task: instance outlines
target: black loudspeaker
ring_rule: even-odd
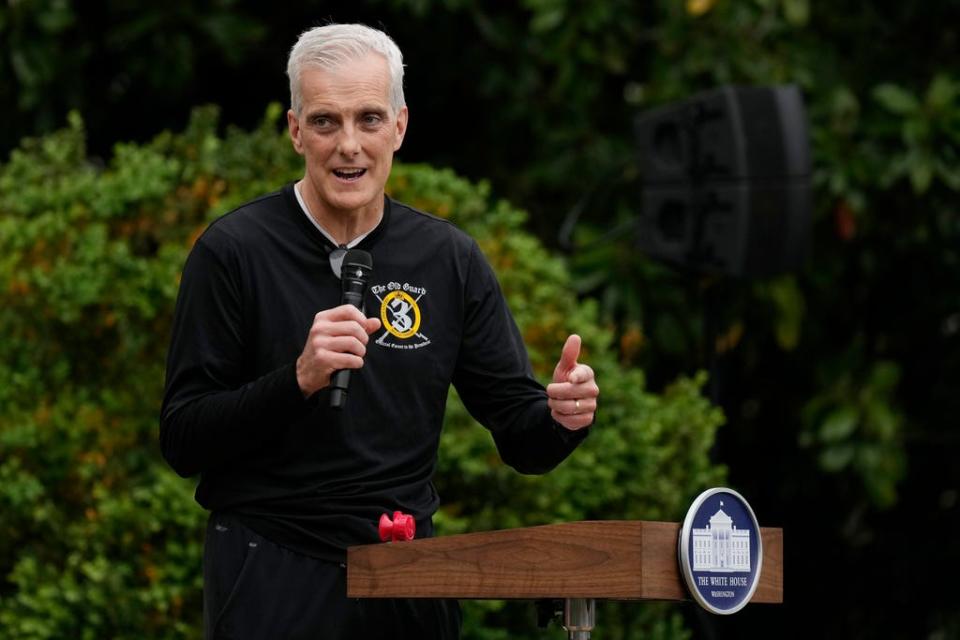
[[[643,208],[639,221],[639,248],[653,257],[699,271],[744,276],[773,275],[798,268],[806,257],[811,221],[810,155],[807,122],[801,94],[796,87],[725,87],[641,114],[634,122],[642,168]]]

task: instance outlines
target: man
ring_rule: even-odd
[[[200,236],[185,265],[172,332],[160,436],[164,456],[180,475],[202,474],[195,497],[210,511],[204,562],[205,635],[209,638],[456,638],[460,629],[456,602],[421,600],[348,600],[345,595],[345,548],[377,541],[378,516],[398,510],[415,516],[418,536],[432,535],[431,517],[440,502],[431,483],[449,384],[454,384],[471,414],[491,431],[503,460],[523,473],[544,473],[574,450],[593,420],[598,390],[591,368],[577,362],[581,339],[572,335],[565,344],[552,382],[545,391],[532,377],[526,351],[493,274],[474,241],[449,223],[388,199],[383,189],[407,128],[408,111],[403,98],[401,54],[388,35],[361,25],[330,25],[305,32],[291,51],[288,67],[291,87],[290,138],[305,162],[304,178],[221,217]],[[372,317],[341,303],[340,260],[348,247],[369,251],[375,265],[365,304]],[[352,372],[344,408],[329,408],[330,377],[338,370]]]

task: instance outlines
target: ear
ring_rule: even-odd
[[[396,121],[396,133],[394,151],[400,150],[407,128],[409,114],[407,106],[403,106],[397,114]]]
[[[300,137],[301,129],[298,117],[292,109],[287,111],[288,130],[293,147],[299,155],[303,155],[303,145]]]

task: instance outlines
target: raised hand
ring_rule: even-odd
[[[593,423],[599,391],[592,368],[585,364],[577,362],[580,354],[581,338],[575,334],[568,337],[564,345],[560,359],[554,370],[553,381],[546,389],[553,419],[565,428],[572,430],[581,429]]]

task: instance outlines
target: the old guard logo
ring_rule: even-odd
[[[739,493],[727,488],[714,488],[701,493],[690,507],[681,529],[678,550],[681,572],[694,599],[707,610],[717,614],[732,614],[744,607],[752,597],[759,582],[762,557],[762,543],[759,526],[751,507]]]
[[[431,344],[429,338],[421,331],[422,317],[419,301],[427,294],[426,288],[408,283],[389,282],[372,286],[370,290],[380,302],[380,317],[385,332],[375,341],[378,345],[398,349],[417,349]]]

